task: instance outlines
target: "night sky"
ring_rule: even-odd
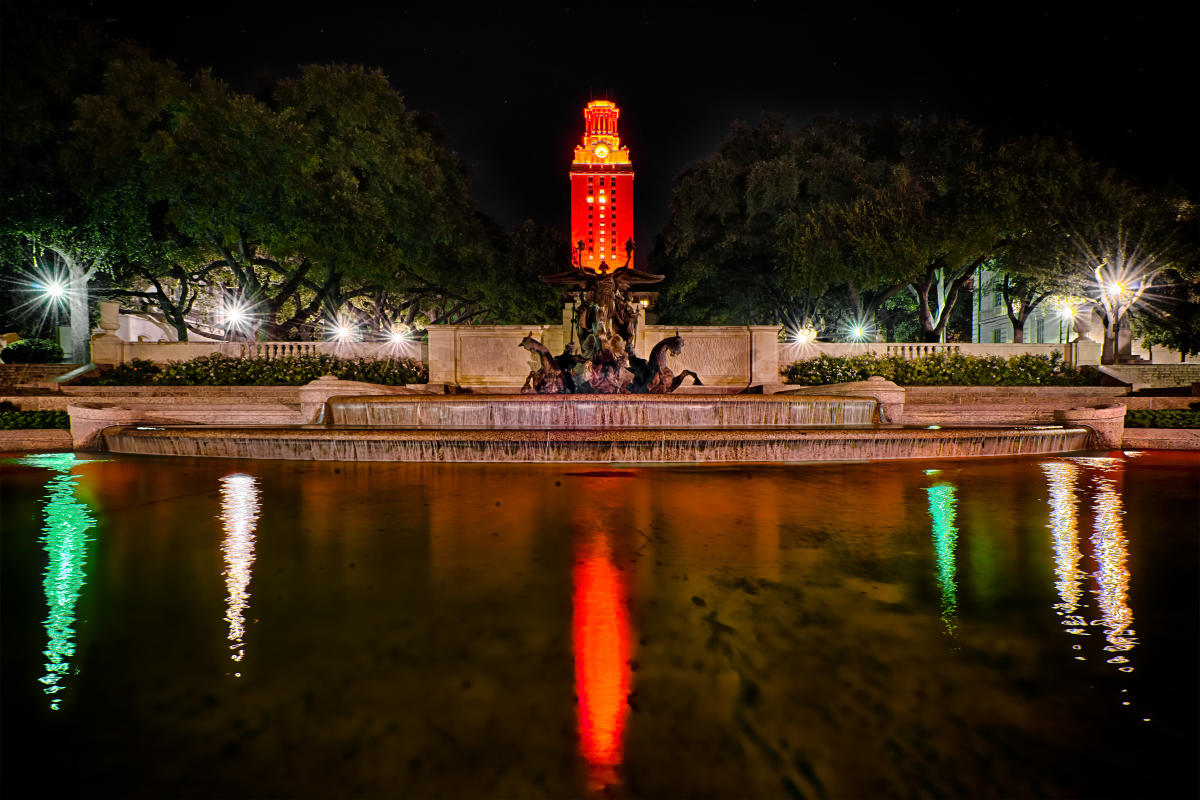
[[[590,97],[609,97],[621,106],[621,134],[634,160],[637,250],[644,256],[666,221],[674,176],[718,146],[736,118],[755,123],[766,112],[779,112],[798,124],[819,115],[939,114],[970,119],[997,137],[1036,133],[1067,135],[1089,156],[1146,185],[1179,185],[1195,198],[1200,187],[1200,109],[1193,27],[1174,12],[1131,3],[1120,13],[1084,6],[1022,9],[1014,4],[972,4],[972,10],[913,10],[918,4],[894,4],[891,11],[830,11],[860,4],[834,4],[819,10],[745,2],[728,3],[720,13],[691,6],[620,11],[615,4],[594,3],[527,11],[508,3],[469,7],[431,1],[424,10],[367,10],[354,3],[330,3],[309,12],[296,5],[215,0],[207,3],[76,2],[67,5],[112,38],[128,38],[192,71],[207,66],[238,90],[253,91],[307,63],[356,63],[382,68],[413,109],[437,114],[451,145],[471,168],[473,194],[481,210],[507,227],[529,218],[567,230],[567,167],[582,130],[582,107]]]

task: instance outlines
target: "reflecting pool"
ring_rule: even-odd
[[[725,467],[287,462],[54,454],[0,458],[3,789],[6,796],[137,797],[538,797],[1195,796],[1200,722],[1200,456],[1180,453],[1102,453],[1067,457]]]

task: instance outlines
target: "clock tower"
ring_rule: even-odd
[[[632,185],[634,175],[628,148],[621,145],[617,130],[619,108],[609,100],[591,100],[584,110],[585,128],[582,146],[576,146],[569,174],[571,206],[571,244],[580,267],[599,272],[602,261],[610,269],[625,264],[626,256],[625,242],[633,238]],[[583,242],[582,252],[578,248],[578,242]],[[629,267],[635,267],[631,257]]]

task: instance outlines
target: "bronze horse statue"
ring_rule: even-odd
[[[690,370],[684,370],[677,376],[666,364],[667,353],[676,357],[681,351],[684,339],[676,335],[664,339],[653,347],[648,359],[631,358],[631,366],[636,376],[632,391],[638,393],[650,393],[659,394],[672,392],[680,386],[685,378],[690,376],[693,380],[693,385],[703,386],[697,374]]]

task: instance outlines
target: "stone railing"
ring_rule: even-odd
[[[869,342],[859,343],[830,343],[820,342],[803,344],[784,342],[779,344],[779,359],[781,365],[814,358],[819,356],[842,357],[871,353],[882,356],[898,356],[905,359],[915,359],[939,353],[952,353],[976,356],[998,356],[1006,358],[1025,353],[1047,355],[1057,352],[1073,363],[1077,353],[1092,358],[1092,352],[1066,344],[1013,343],[900,343]],[[1098,363],[1099,351],[1095,350],[1094,360],[1084,360],[1079,363]]]
[[[184,361],[220,353],[229,357],[267,358],[271,359],[307,355],[326,354],[345,359],[358,358],[408,358],[424,362],[426,357],[424,344],[420,342],[406,342],[398,344],[387,342],[365,342],[349,343],[327,342],[124,342],[114,336],[97,336],[92,339],[92,362],[99,364],[118,364],[139,359],[162,363],[170,361]]]
[[[906,360],[910,360],[936,354],[947,353],[960,353],[960,344],[924,343],[897,343],[886,345],[885,354],[889,356],[900,356]]]

